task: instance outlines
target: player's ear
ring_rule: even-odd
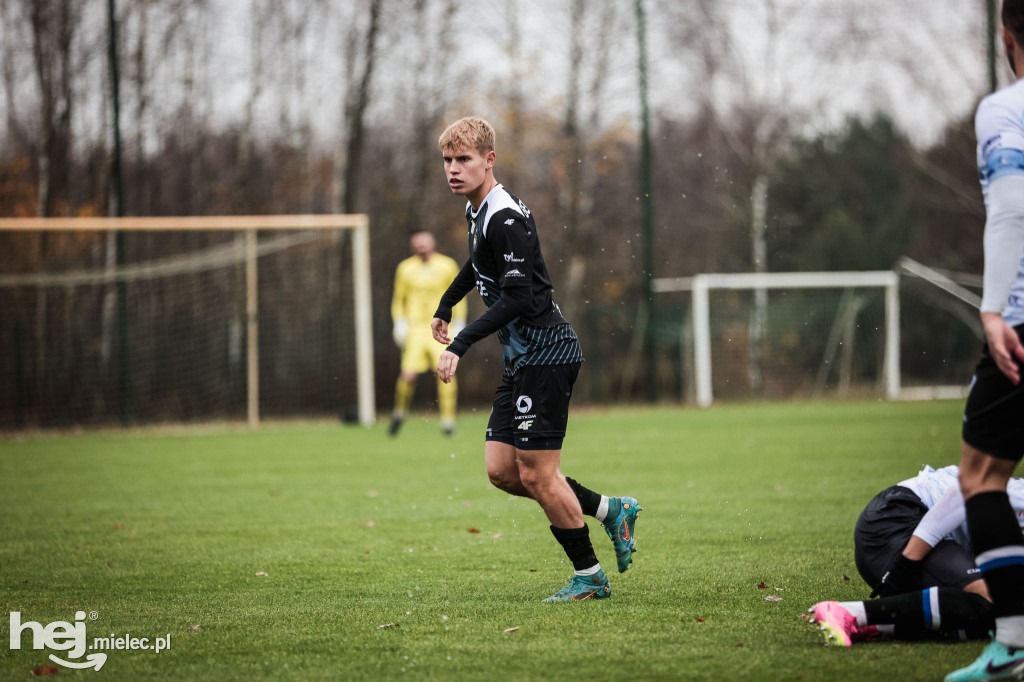
[[[496,159],[496,155],[495,151],[491,150],[487,154],[485,158],[486,162],[486,168],[490,169],[494,166]]]

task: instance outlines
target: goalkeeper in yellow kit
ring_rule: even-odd
[[[435,368],[445,347],[432,338],[431,323],[437,303],[461,268],[453,259],[436,252],[436,244],[431,232],[417,231],[410,237],[410,245],[413,255],[400,263],[396,270],[391,310],[394,340],[402,350],[401,371],[396,384],[394,408],[388,434],[394,437],[399,432],[412,398],[418,375]],[[437,387],[441,426],[446,435],[454,435],[457,390],[454,382],[445,384],[438,379]],[[467,306],[464,300],[453,310],[453,324],[458,329],[464,326]]]

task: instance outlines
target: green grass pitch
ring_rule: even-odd
[[[635,529],[639,550],[628,573],[617,574],[609,540],[591,518],[591,538],[612,582],[611,599],[567,604],[540,603],[572,574],[536,503],[512,498],[488,486],[482,456],[483,413],[462,414],[456,439],[444,439],[434,420],[410,420],[397,439],[389,439],[382,424],[371,430],[323,423],[271,425],[256,433],[227,427],[28,436],[0,439],[0,592],[4,612],[19,611],[23,622],[73,621],[77,610],[86,611],[87,636],[171,637],[169,651],[110,651],[102,671],[60,669],[60,676],[79,679],[222,680],[400,679],[589,680],[936,680],[974,659],[984,643],[872,643],[851,648],[824,647],[821,634],[800,617],[816,600],[866,598],[868,591],[853,565],[852,528],[858,513],[875,493],[928,465],[941,466],[958,461],[961,402],[733,405],[704,411],[667,408],[576,411],[563,454],[563,471],[602,493],[635,495],[644,506]],[[24,632],[20,651],[0,646],[0,680],[29,679],[52,651],[31,649],[31,632]]]

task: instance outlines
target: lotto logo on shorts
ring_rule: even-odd
[[[516,405],[518,411],[523,414],[530,412],[532,408],[532,400],[529,396],[523,395],[518,398]]]

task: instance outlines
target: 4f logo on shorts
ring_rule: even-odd
[[[532,400],[529,396],[523,395],[518,398],[516,405],[517,409],[520,413],[525,414],[531,411],[533,405]]]

